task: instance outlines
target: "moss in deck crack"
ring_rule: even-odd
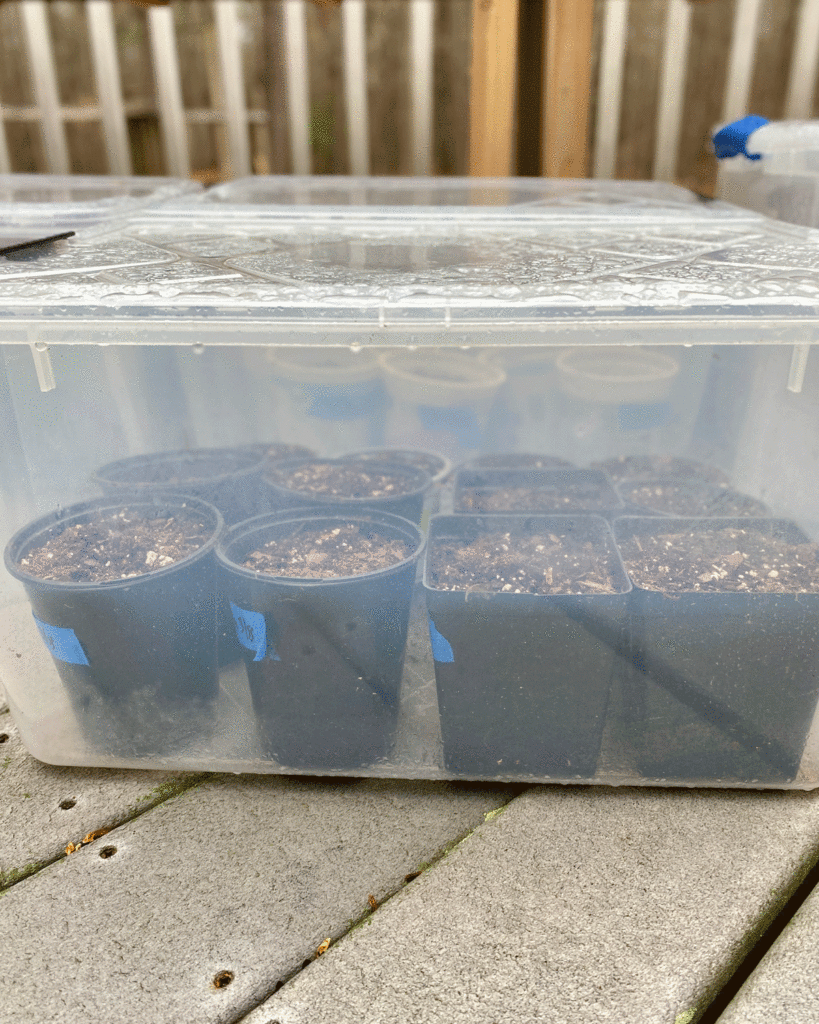
[[[695,1008],[691,1008],[677,1015],[675,1018],[674,1024],[689,1024],[694,1018],[697,1012]]]
[[[143,805],[149,802],[153,805],[159,804],[176,797],[197,785],[209,777],[208,773],[200,773],[195,775],[170,779],[153,788],[138,798],[137,802],[130,808],[129,815],[137,815],[149,809]]]
[[[0,895],[5,890],[22,880],[49,865],[50,861],[43,861],[41,862],[31,862],[22,867],[5,870],[0,870]]]

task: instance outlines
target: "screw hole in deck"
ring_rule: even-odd
[[[99,857],[103,859],[107,859],[115,855],[117,851],[117,847],[109,845],[102,848],[99,853]]]
[[[68,798],[60,801],[59,807],[64,810],[68,810],[73,808],[76,804],[76,800],[72,798]]]
[[[218,989],[226,987],[234,980],[234,973],[227,970],[222,970],[215,975],[213,979],[213,986]]]

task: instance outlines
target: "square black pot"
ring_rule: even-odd
[[[446,769],[458,775],[502,777],[525,775],[542,779],[588,779],[594,776],[600,751],[616,648],[621,642],[629,589],[607,522],[598,516],[453,515],[432,517],[424,579],[435,668]],[[563,532],[593,544],[610,573],[616,594],[540,596],[497,592],[448,591],[436,588],[431,563],[438,543],[451,540],[469,542],[484,534],[502,531],[521,536],[541,532]]]
[[[9,573],[24,584],[41,637],[48,647],[90,750],[108,757],[166,756],[211,733],[218,682],[215,543],[224,525],[215,507],[186,495],[152,501],[136,494],[130,498],[104,497],[59,510],[24,527],[8,542],[4,560]],[[161,518],[183,506],[198,513],[211,528],[210,537],[195,553],[165,568],[127,579],[96,583],[53,581],[30,575],[19,562],[27,553],[68,527],[123,508]]]
[[[511,469],[462,468],[455,475],[453,506],[455,512],[478,513],[537,513],[545,515],[584,513],[607,514],[620,512],[624,506],[604,472],[593,470],[524,468]],[[511,488],[532,492],[523,501],[503,500],[503,493]]]
[[[622,662],[628,723],[640,771],[645,777],[705,784],[719,782],[781,784],[795,779],[819,696],[819,594],[663,593],[634,586],[630,603],[627,659]],[[789,521],[749,518],[697,520],[622,517],[613,525],[619,544],[631,537],[717,526],[754,527],[787,543],[805,543],[806,537]]]
[[[242,524],[227,533],[218,547],[224,593],[231,605],[247,669],[252,698],[267,754],[284,766],[310,770],[356,770],[388,757],[394,740],[412,591],[424,539],[416,525],[400,517],[365,509],[350,512],[340,505],[319,509],[286,510],[261,516]],[[262,574],[242,566],[247,555],[274,537],[285,537],[305,526],[317,528],[351,522],[363,530],[407,542],[410,554],[399,563],[365,575],[344,578],[300,579]]]

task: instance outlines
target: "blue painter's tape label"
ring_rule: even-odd
[[[429,617],[429,627],[432,651],[434,660],[440,663],[454,663],[454,654],[451,646],[449,642],[437,629],[431,617]]]
[[[38,619],[36,615],[33,615],[37,627],[47,647],[55,658],[70,664],[88,666],[89,662],[81,643],[72,629],[63,627],[57,627]]]
[[[271,643],[268,647],[264,615],[260,613],[242,609],[230,602],[235,625],[237,637],[241,645],[246,649],[254,653],[254,662],[262,661],[268,655],[274,660],[280,660]]]
[[[716,156],[720,159],[733,157],[741,154],[752,160],[760,160],[761,154],[757,153],[747,153],[747,143],[750,135],[759,128],[768,123],[766,118],[756,115],[749,115],[726,126],[714,135],[713,144]]]

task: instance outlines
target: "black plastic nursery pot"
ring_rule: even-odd
[[[109,463],[96,471],[92,481],[105,492],[112,495],[123,491],[138,492],[152,498],[170,494],[190,494],[217,506],[228,526],[265,511],[267,506],[260,504],[260,483],[262,470],[267,458],[265,450],[250,445],[233,448],[206,448],[154,453],[130,457]]]
[[[627,658],[622,661],[627,721],[641,774],[648,778],[707,784],[718,782],[774,784],[789,782],[796,777],[819,696],[819,593],[724,593],[668,592],[641,587],[632,579]],[[627,571],[632,574],[641,557],[633,538],[646,550],[652,537],[691,532],[698,536],[716,527],[757,528],[775,543],[805,544],[806,538],[794,524],[784,520],[740,518],[674,519],[622,517],[613,525]]]
[[[253,702],[268,755],[285,767],[307,770],[357,770],[387,757],[394,742],[412,591],[425,538],[415,524],[401,517],[366,509],[351,512],[342,504],[324,509],[304,508],[259,516],[228,531],[218,547],[223,588],[230,602],[245,660]],[[399,562],[365,575],[312,579],[272,576],[244,567],[247,556],[271,540],[288,538],[308,529],[332,528],[352,523],[364,534],[404,542],[409,554]]]
[[[432,485],[431,475],[420,467],[398,463],[389,463],[366,459],[357,460],[347,458],[287,460],[269,467],[262,476],[269,493],[269,503],[274,508],[302,508],[306,506],[326,507],[343,504],[351,514],[360,509],[373,509],[402,517],[417,523],[421,522],[425,496]],[[287,483],[292,472],[325,469],[332,471],[335,466],[361,472],[361,478],[348,493],[324,493],[316,486],[298,486]],[[368,492],[367,479],[377,472],[389,474],[395,481],[397,492],[378,496]]]
[[[515,469],[466,468],[456,471],[454,487],[454,512],[484,513],[539,512],[543,514],[595,513],[600,514],[616,513],[623,509],[623,504],[604,472],[592,470],[524,468]]]
[[[635,480],[624,480],[614,486],[630,515],[657,515],[678,517],[724,517],[747,516],[759,518],[769,515],[767,507],[763,502],[727,487],[696,480],[670,477],[654,477]]]
[[[597,516],[539,516],[454,515],[432,517],[424,575],[446,768],[459,776],[530,777],[537,779],[591,779],[599,759],[613,667],[622,638],[630,586],[621,565],[607,521]],[[460,590],[441,590],[435,568],[437,554],[449,543],[467,544],[482,537],[509,532],[511,550],[517,538],[556,533],[592,545],[595,559],[611,580],[612,593],[538,595],[467,588]]]
[[[127,498],[105,497],[73,505],[37,520],[17,532],[5,549],[5,564],[9,573],[24,585],[40,634],[50,651],[88,746],[99,755],[122,757],[171,754],[200,737],[208,735],[212,727],[212,703],[218,692],[215,544],[224,527],[222,517],[214,506],[190,496],[170,496],[153,501],[138,494]],[[192,553],[177,562],[136,576],[98,583],[53,581],[32,575],[20,561],[65,530],[123,510],[151,519],[191,514],[204,526],[207,539]]]

